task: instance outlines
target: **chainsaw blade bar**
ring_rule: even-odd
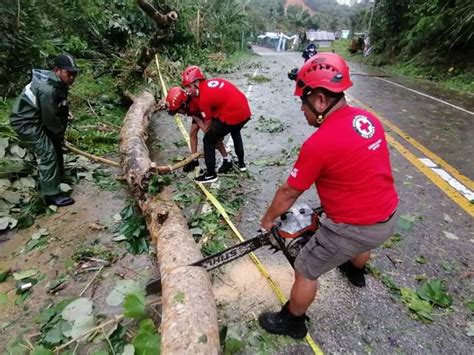
[[[199,266],[204,268],[208,271],[212,270],[241,257],[263,246],[271,245],[270,237],[272,233],[268,232],[254,237],[234,246],[230,247],[223,251],[209,256],[189,265],[190,266]],[[151,281],[147,284],[145,289],[147,295],[153,294],[161,292],[161,277]]]
[[[211,255],[190,265],[193,266],[199,266],[203,267],[208,271],[212,270],[243,256],[263,246],[271,244],[270,239],[270,233],[262,234],[231,247],[221,252]]]

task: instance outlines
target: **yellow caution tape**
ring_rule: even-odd
[[[197,183],[206,196],[218,211],[241,242],[245,241],[245,240],[230,219],[227,213],[220,202],[215,197],[202,183]],[[265,278],[282,304],[286,304],[287,300],[281,289],[271,277],[269,273],[255,254],[252,251],[249,256],[255,264],[257,268]],[[313,341],[312,337],[308,333],[305,338],[308,344],[315,354],[322,355],[323,353],[319,346]],[[189,148],[190,146],[190,141],[189,136],[179,116],[176,114],[176,122],[183,136],[188,143]],[[163,92],[166,93],[167,91],[164,81],[162,77],[157,56],[155,54],[155,58]]]

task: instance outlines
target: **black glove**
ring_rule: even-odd
[[[298,68],[296,67],[292,68],[288,73],[288,78],[291,80],[295,81],[298,73]]]

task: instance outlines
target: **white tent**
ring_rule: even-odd
[[[276,44],[276,51],[285,51],[286,49],[286,44],[287,40],[292,40],[291,49],[293,49],[296,45],[298,43],[299,37],[297,34],[290,36],[287,35],[282,32],[278,33],[274,32],[266,32],[266,33],[258,36],[256,37],[262,40],[268,39],[273,42],[274,41],[279,40]]]

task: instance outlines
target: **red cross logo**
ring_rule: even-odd
[[[359,129],[368,132],[370,131],[370,124],[367,122],[361,122]]]
[[[366,116],[360,115],[358,115],[353,118],[353,120],[352,124],[355,131],[364,138],[368,139],[372,137],[374,137],[373,136],[375,132],[375,127],[370,120]]]

